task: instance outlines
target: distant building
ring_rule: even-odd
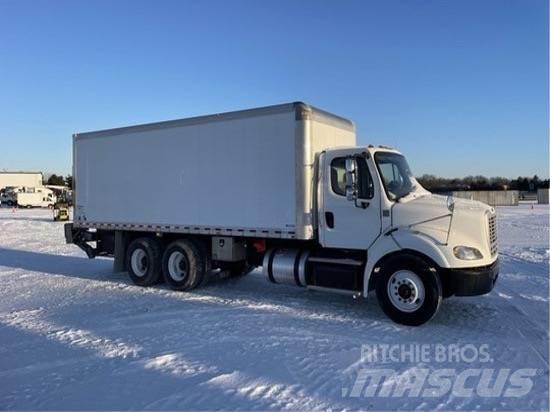
[[[43,176],[41,172],[0,172],[0,190],[6,187],[41,187],[43,182]]]
[[[499,191],[493,190],[485,191],[479,190],[481,191],[455,191],[451,193],[454,197],[480,201],[489,205],[494,206],[517,206],[519,201],[519,193],[517,190]]]
[[[537,194],[537,200],[539,204],[549,204],[549,189],[547,188],[545,189],[538,189]]]

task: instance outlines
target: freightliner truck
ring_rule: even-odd
[[[146,287],[164,281],[175,290],[189,291],[205,283],[212,272],[238,276],[260,266],[266,278],[274,284],[289,284],[318,291],[326,291],[365,297],[373,290],[384,312],[395,322],[417,326],[434,317],[444,297],[480,295],[491,291],[498,275],[495,209],[482,203],[431,194],[418,183],[401,152],[385,146],[357,146],[354,122],[300,102],[77,134],[73,136],[73,173],[75,185],[74,220],[64,228],[67,242],[77,244],[91,258],[98,256],[114,257],[114,271],[127,271],[134,284]]]

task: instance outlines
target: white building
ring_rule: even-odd
[[[7,187],[38,187],[42,186],[43,176],[41,172],[0,172],[0,189]]]

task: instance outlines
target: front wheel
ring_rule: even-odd
[[[376,292],[380,306],[387,316],[397,323],[412,326],[418,326],[430,320],[438,311],[443,295],[442,285],[436,268],[421,258],[413,255],[406,254],[394,256],[385,261],[377,275]]]

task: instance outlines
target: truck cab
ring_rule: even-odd
[[[480,202],[432,194],[421,186],[412,173],[404,156],[396,150],[383,146],[369,146],[326,150],[319,157],[318,199],[319,211],[319,241],[324,248],[356,249],[366,251],[366,261],[364,267],[363,295],[367,296],[370,290],[375,289],[384,310],[389,316],[403,323],[415,323],[424,321],[435,313],[442,297],[485,294],[492,289],[498,275],[498,261],[496,241],[496,217],[494,208]],[[416,312],[426,304],[430,304],[422,317]]]

